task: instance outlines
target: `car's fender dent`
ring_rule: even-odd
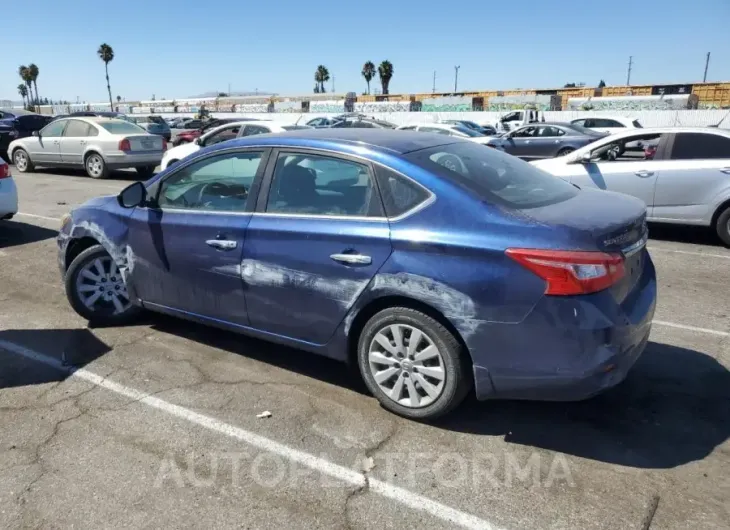
[[[125,241],[124,233],[120,234],[118,238],[111,237],[107,234],[107,230],[98,224],[92,221],[81,221],[73,226],[70,233],[71,239],[80,239],[84,237],[89,237],[94,239],[99,242],[109,254],[118,266],[126,283],[130,272],[133,270],[136,258],[134,253],[130,246]],[[126,233],[126,228],[122,231]]]

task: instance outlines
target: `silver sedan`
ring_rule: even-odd
[[[56,120],[31,136],[11,142],[8,149],[8,155],[20,173],[32,171],[36,166],[55,167],[83,167],[91,178],[105,178],[111,169],[134,168],[143,177],[150,177],[160,162],[167,147],[166,142],[161,136],[150,134],[138,125],[120,119],[96,117],[75,117]]]

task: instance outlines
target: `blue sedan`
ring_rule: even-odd
[[[147,309],[254,336],[356,364],[369,389],[386,409],[413,419],[432,419],[453,410],[472,391],[479,399],[504,398],[551,400],[581,400],[621,382],[646,345],[655,308],[656,282],[654,266],[646,249],[645,205],[633,197],[597,190],[582,190],[499,151],[457,138],[418,132],[371,129],[311,129],[232,140],[203,149],[144,183],[133,183],[118,195],[93,199],[65,216],[58,239],[60,264],[70,305],[84,318],[105,325],[123,324]]]

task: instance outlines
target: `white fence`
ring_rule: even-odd
[[[545,111],[545,121],[568,121],[585,116],[623,116],[638,119],[644,127],[679,126],[708,126],[720,123],[720,127],[730,129],[730,110],[678,110],[673,111]],[[480,124],[493,124],[507,112],[387,112],[368,114],[378,119],[382,119],[400,125],[423,123],[449,119],[459,119],[470,120]],[[333,116],[337,114],[307,113],[303,114],[289,113],[211,113],[216,117],[243,117],[274,121],[284,124],[304,123],[316,117]],[[171,114],[164,113],[160,116],[169,117],[193,116],[185,113]]]

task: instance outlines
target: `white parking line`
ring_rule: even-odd
[[[26,213],[22,212],[18,212],[16,215],[47,220],[57,222],[61,219],[59,218],[51,217],[34,214]]]
[[[366,478],[364,474],[357,472],[324,459],[285,445],[260,435],[171,403],[135,389],[124,386],[84,369],[65,366],[58,360],[11,342],[0,340],[0,348],[67,373],[75,377],[148,406],[207,429],[241,441],[255,447],[295,462],[347,484],[360,488],[368,486],[368,490],[418,511],[424,512],[443,521],[452,523],[468,529],[498,530],[492,523],[415,493],[374,478]]]
[[[662,247],[649,246],[648,250],[652,252],[657,251],[662,252],[666,252],[704,257],[720,258],[725,259],[730,259],[730,254],[726,255],[721,254],[707,253],[695,251],[688,251],[671,249],[661,248]]]
[[[692,331],[721,336],[725,337],[730,336],[730,332],[728,332],[692,326],[669,322],[658,320],[653,320],[652,323],[663,326]]]

